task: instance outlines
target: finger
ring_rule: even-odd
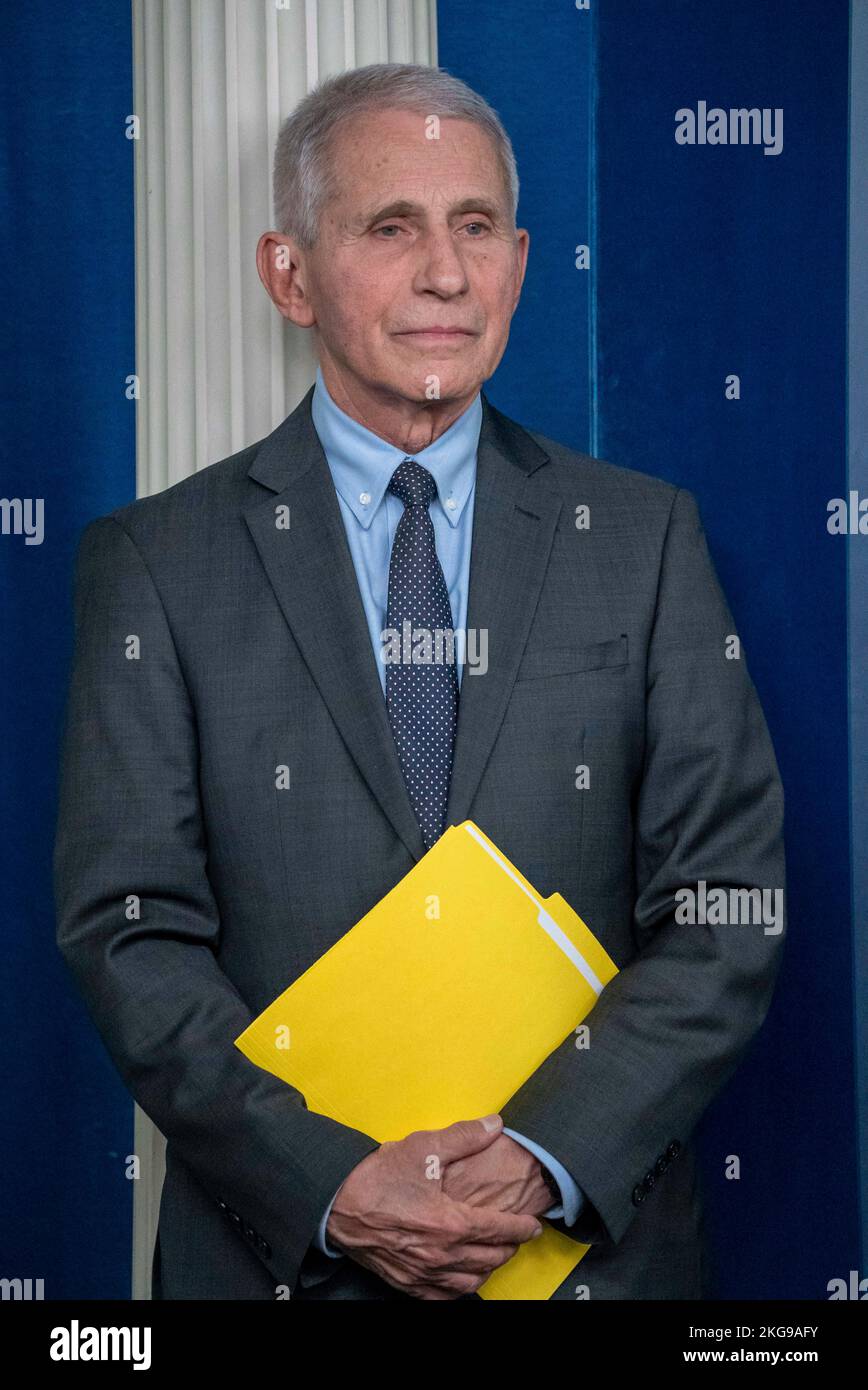
[[[412,1291],[413,1296],[425,1301],[453,1301],[460,1296],[459,1292],[454,1291],[447,1289],[438,1288],[428,1285],[426,1286],[419,1286]]]
[[[520,1244],[537,1237],[543,1230],[541,1222],[533,1215],[501,1211],[491,1207],[454,1203],[461,1208],[465,1218],[466,1242],[480,1242],[494,1244]]]
[[[454,1272],[445,1277],[445,1288],[451,1291],[453,1298],[469,1293],[475,1293],[485,1282],[488,1276],[488,1272],[478,1273],[466,1273]]]
[[[375,1271],[379,1273],[381,1278],[392,1287],[402,1294],[418,1299],[443,1301],[453,1299],[458,1295],[447,1288],[439,1287],[434,1282],[427,1282],[433,1277],[427,1273],[423,1277],[417,1273],[411,1278],[404,1274],[399,1277],[393,1272]]]
[[[390,1262],[371,1262],[368,1266],[386,1282],[403,1294],[422,1300],[451,1300],[466,1292],[472,1292],[488,1278],[486,1272],[456,1270],[450,1267],[436,1268],[432,1267],[411,1269],[410,1265],[394,1266]]]
[[[450,1267],[457,1271],[474,1273],[487,1274],[504,1264],[517,1253],[518,1245],[470,1243],[461,1250],[450,1256]]]
[[[466,1271],[448,1268],[435,1272],[428,1272],[419,1280],[419,1284],[441,1291],[446,1291],[452,1298],[462,1294],[476,1292],[486,1281],[491,1271]]]
[[[418,1132],[430,1152],[435,1153],[440,1161],[441,1167],[457,1159],[483,1151],[501,1135],[503,1126],[502,1118],[497,1114],[480,1119],[463,1120],[439,1130]]]

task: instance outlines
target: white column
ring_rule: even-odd
[[[138,495],[148,495],[255,441],[276,427],[312,382],[315,363],[308,334],[281,320],[258,280],[254,252],[260,233],[273,226],[270,162],[280,121],[320,79],[335,72],[377,61],[436,62],[435,0],[133,0],[135,109],[142,126],[135,150],[137,362],[141,393],[137,413]]]
[[[260,233],[272,227],[271,163],[279,122],[318,81],[335,72],[380,61],[436,63],[436,0],[133,0],[135,113],[141,121],[135,164],[137,415],[137,494],[147,496],[263,437],[285,417],[312,383],[316,364],[308,334],[283,321],[258,280],[254,253]],[[162,1136],[137,1107],[134,1139],[143,1170],[134,1192],[133,1298],[150,1297],[150,1268],[164,1168]]]

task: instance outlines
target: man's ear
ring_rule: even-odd
[[[301,327],[312,327],[316,320],[306,292],[302,252],[290,237],[276,231],[267,231],[261,236],[257,245],[256,260],[259,276],[268,294],[282,315]]]
[[[530,236],[526,229],[517,229],[516,236],[518,244],[517,248],[518,260],[518,281],[513,308],[513,314],[517,308],[526,273],[529,250]]]

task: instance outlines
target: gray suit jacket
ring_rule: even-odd
[[[405,791],[337,500],[310,413],[311,392],[266,439],[167,490],[90,523],[81,540],[76,577],[76,647],[65,738],[55,868],[59,944],[123,1080],[169,1141],[154,1269],[156,1297],[270,1299],[284,1285],[298,1298],[405,1298],[349,1260],[334,1263],[310,1248],[319,1219],[336,1188],[376,1141],[307,1109],[302,1096],[248,1062],[232,1039],[386,893],[424,853],[421,836]],[[504,1122],[543,1145],[571,1170],[591,1204],[574,1232],[594,1245],[556,1297],[572,1300],[583,1283],[593,1299],[702,1297],[701,1203],[690,1138],[703,1112],[735,1068],[768,1009],[783,938],[755,925],[676,925],[673,893],[693,883],[783,888],[782,791],[773,749],[745,660],[724,657],[733,622],[715,575],[691,493],[568,449],[507,419],[483,396],[467,625],[489,631],[489,672],[463,679],[448,822],[473,818],[545,895],[558,889],[584,918],[621,969],[594,1010],[587,1051],[566,1039],[503,1109]],[[277,790],[277,767],[290,768],[290,789]],[[591,785],[579,791],[575,769],[585,764]],[[579,506],[590,507],[590,527],[576,527]]]

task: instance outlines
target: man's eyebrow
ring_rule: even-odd
[[[423,205],[407,200],[396,200],[381,207],[364,212],[352,221],[355,227],[370,226],[377,222],[393,217],[403,217],[424,216],[427,210]],[[503,210],[497,202],[485,196],[470,196],[449,207],[449,216],[473,212],[483,213],[496,222],[503,218]]]

